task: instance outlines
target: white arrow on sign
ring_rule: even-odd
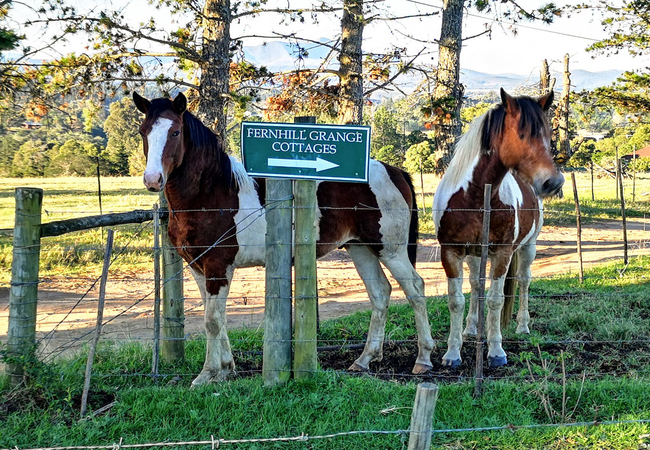
[[[300,160],[290,159],[272,158],[268,158],[268,167],[303,168],[309,168],[316,169],[317,172],[334,168],[339,166],[339,165],[323,159],[319,157],[315,160]]]

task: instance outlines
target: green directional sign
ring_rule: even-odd
[[[243,122],[241,129],[242,161],[249,175],[262,177],[367,182],[370,146],[370,126],[342,126],[334,125],[251,122]]]

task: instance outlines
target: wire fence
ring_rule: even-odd
[[[185,447],[206,446],[214,450],[219,448],[223,445],[254,444],[302,442],[337,439],[354,436],[375,435],[393,435],[404,440],[412,431],[408,429],[403,430],[366,430],[339,432],[321,435],[313,435],[303,434],[296,436],[269,438],[231,439],[219,438],[211,434],[210,439],[185,441],[167,442],[127,443],[121,438],[118,442],[104,445],[47,447],[0,449],[1,450],[98,450],[102,449],[113,450],[147,448]],[[639,420],[620,420],[598,421],[566,423],[517,425],[511,424],[501,426],[451,429],[436,429],[431,431],[432,436],[447,434],[464,433],[476,433],[498,431],[511,431],[555,428],[559,429],[568,428],[602,427],[607,426],[646,424],[650,423],[650,419],[643,419]],[[650,435],[640,435],[640,448],[645,448],[643,441],[648,441]]]
[[[534,383],[541,379],[553,381],[595,379],[621,375],[647,378],[650,374],[650,336],[631,339],[590,339],[586,333],[583,339],[538,339],[533,342],[505,339],[503,343],[517,369],[507,372],[487,371],[487,379]],[[47,361],[62,355],[71,356],[91,339],[97,303],[98,278],[80,274],[59,274],[40,279],[37,323],[40,357]],[[134,342],[150,345],[153,339],[153,276],[151,267],[129,273],[122,270],[110,275],[102,339],[120,344]],[[336,250],[318,263],[318,288],[321,319],[336,317],[370,307],[364,287],[345,251]],[[228,301],[228,328],[246,328],[261,331],[264,311],[264,268],[242,268],[236,272]],[[537,246],[538,257],[533,265],[533,281],[546,280],[558,275],[578,276],[575,228],[552,226],[542,230]],[[623,258],[623,235],[614,221],[583,226],[582,249],[586,268]],[[214,437],[200,441],[127,444],[122,443],[99,446],[49,447],[48,450],[184,446],[207,445],[217,449],[219,445],[328,439],[363,434],[406,434],[410,430],[362,430],[323,435],[234,440]],[[425,235],[421,241],[416,268],[425,281],[427,296],[444,296],[447,290],[446,279],[440,263],[440,248],[434,238]],[[622,350],[638,351],[637,364],[632,367],[594,366],[589,369],[571,368],[560,373],[558,353],[589,353],[593,359],[598,352],[614,352]],[[638,214],[636,218],[628,219],[628,247],[630,263],[611,278],[634,272],[634,284],[648,283],[650,276],[637,270],[634,258],[650,254],[650,221]],[[461,371],[439,370],[425,376],[394,372],[389,358],[381,367],[371,366],[370,375],[380,378],[413,381],[434,381],[455,382],[473,380],[471,370]],[[203,334],[202,298],[185,270],[185,340]],[[566,423],[433,430],[433,434],[540,428],[577,427],[649,423],[650,419],[644,420]],[[137,254],[150,254],[153,248],[141,243],[144,234],[150,235],[150,224],[146,223],[129,231],[116,245],[120,248],[114,253],[113,262]],[[351,353],[364,346],[365,339],[320,339],[319,355],[342,350]],[[539,290],[533,296],[537,302],[552,301],[580,302],[586,294],[572,292],[547,294]],[[261,350],[237,350],[249,345],[249,338],[231,337],[236,358],[259,358]],[[124,373],[94,373],[93,378],[127,378],[151,377],[151,371],[142,369]],[[101,244],[81,245],[66,243],[65,251],[74,254],[103,251]],[[385,347],[411,348],[414,356],[417,343],[415,339],[392,338],[389,334]],[[237,370],[240,377],[261,374],[261,366],[244,365]],[[60,251],[61,245],[55,240],[42,242],[41,254]],[[555,355],[555,367],[540,371],[539,363],[549,352]],[[321,369],[345,376],[345,365],[328,363]],[[163,372],[158,375],[164,380],[175,377],[190,378],[197,373]],[[392,302],[406,303],[398,285],[389,277],[393,286]],[[464,359],[472,353],[477,341],[470,339],[465,342]],[[617,297],[635,299],[637,294],[624,290],[610,294]],[[584,282],[602,281],[603,274],[594,273],[584,276]],[[7,308],[0,310],[0,329],[6,329]],[[572,210],[546,211],[551,216],[571,216]],[[221,243],[216,242],[201,249],[203,254]],[[432,357],[437,358],[442,355],[440,344]],[[222,214],[224,210],[202,211],[207,214]],[[465,274],[465,292],[469,287],[469,277]],[[441,341],[446,338],[445,332],[434,337]],[[258,215],[260,210],[250,210],[250,216]],[[371,212],[377,208],[363,208]]]
[[[61,354],[85,344],[89,338],[95,313],[98,279],[82,275],[58,274],[40,280],[39,307],[37,319],[41,354],[45,359]],[[116,341],[147,341],[152,339],[149,332],[152,328],[153,276],[150,266],[132,273],[119,272],[110,276],[109,291],[106,301],[107,320],[104,334]],[[318,289],[321,319],[327,319],[370,307],[364,286],[346,252],[339,249],[318,262]],[[260,267],[238,269],[234,277],[228,302],[230,328],[244,327],[258,329],[263,322],[265,270]],[[560,274],[578,274],[575,228],[552,226],[543,229],[537,244],[537,258],[533,266],[533,282]],[[610,221],[584,226],[582,230],[582,253],[587,268],[608,261],[622,259],[624,241],[620,224]],[[425,281],[427,295],[442,296],[447,292],[446,278],[440,264],[440,247],[435,239],[425,234],[420,243],[416,268]],[[187,336],[201,333],[203,329],[202,310],[202,297],[184,270],[185,292],[185,328]],[[137,254],[151,254],[152,248],[141,243],[150,233],[150,222],[129,230],[121,240],[118,232],[118,250],[114,253],[113,262]],[[650,220],[646,218],[629,218],[627,246],[631,257],[650,254]],[[65,244],[64,252],[75,254],[82,264],[85,252],[102,252],[101,244],[83,244],[78,247],[74,242]],[[61,252],[61,244],[55,239],[43,241],[40,251],[44,254]],[[202,254],[217,246],[224,246],[223,241],[234,234],[234,228],[211,245],[198,247]],[[256,208],[243,211],[248,225],[261,217],[261,209]],[[389,276],[393,289],[392,301],[406,302],[399,287]],[[546,210],[545,215],[555,217],[570,217],[575,212],[568,210]],[[192,210],[191,212],[205,214],[221,214],[232,209]],[[329,342],[328,345],[356,345],[362,342],[346,340],[342,342]],[[364,205],[356,208],[343,208],[373,212],[379,209]],[[70,215],[68,211],[48,211],[50,217]],[[643,283],[648,276],[638,272],[635,276],[636,282]],[[601,274],[586,275],[585,282],[591,278],[601,280]],[[7,320],[7,309],[0,312],[0,322]],[[241,247],[263,245],[263,243],[239,243]],[[536,300],[543,300],[546,295],[535,293]],[[465,289],[469,288],[469,277],[465,274]],[[567,293],[567,298],[576,297],[576,293]],[[338,243],[321,243],[333,247]],[[615,294],[625,297],[625,292]]]

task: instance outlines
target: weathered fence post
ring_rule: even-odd
[[[152,376],[157,382],[159,367],[160,343],[160,315],[161,293],[161,272],[160,268],[161,264],[160,237],[160,216],[158,203],[153,206],[153,225],[154,229],[153,236],[154,241],[153,250],[154,274],[154,299],[153,326],[154,330],[153,343],[152,370]]]
[[[617,170],[619,174],[619,184],[621,208],[622,222],[623,233],[624,255],[624,264],[627,265],[629,261],[628,254],[628,241],[627,234],[626,211],[623,181],[621,160],[617,158]]]
[[[15,188],[15,220],[11,285],[9,300],[9,316],[7,354],[10,358],[26,357],[33,353],[35,349],[36,322],[41,228],[41,210],[43,195],[42,189],[32,188]],[[24,368],[21,362],[15,360],[9,362],[6,366],[6,373],[10,376],[11,384],[15,386],[23,382]]]
[[[86,414],[87,410],[87,403],[90,386],[92,367],[96,350],[101,333],[105,300],[106,286],[110,264],[110,260],[112,252],[114,233],[113,229],[107,229],[107,237],[106,246],[103,264],[103,268],[100,281],[100,287],[98,299],[95,333],[89,349],[85,373],[85,380],[82,395],[80,416],[83,418]]]
[[[184,264],[182,259],[169,240],[168,231],[168,214],[162,214],[160,221],[161,244],[162,250],[162,334],[163,338],[161,350],[161,356],[162,360],[169,363],[181,360],[185,357],[184,303],[183,274]],[[165,196],[161,192],[159,199],[161,212],[167,211],[168,205]]]
[[[268,179],[267,183],[266,198],[266,212],[267,230],[265,243],[266,247],[265,326],[263,350],[263,378],[266,386],[274,386],[284,383],[289,380],[291,373],[292,277],[291,267],[292,253],[292,213],[293,193],[291,180],[276,180]]]
[[[483,372],[483,345],[484,325],[485,319],[484,315],[486,274],[486,268],[488,256],[489,237],[491,206],[491,202],[492,184],[485,184],[484,191],[483,224],[480,268],[479,273],[479,295],[477,308],[478,314],[477,334],[476,355],[476,362],[475,385],[474,396],[479,398],[482,394]]]
[[[420,383],[417,387],[411,420],[408,450],[427,450],[430,448],[432,433],[432,425],[438,394],[438,385],[431,383]]]
[[[581,232],[581,213],[578,194],[575,175],[572,171],[571,176],[573,187],[573,193],[574,197],[576,214],[577,236],[577,248],[579,263],[579,278],[581,284],[584,280],[583,261],[582,253]]]
[[[294,378],[300,380],[311,378],[317,368],[317,317],[318,313],[317,298],[315,221],[317,204],[316,197],[316,182],[311,180],[296,180],[294,187],[295,229],[295,330],[294,357]],[[315,117],[296,117],[293,122],[300,123],[315,123]]]

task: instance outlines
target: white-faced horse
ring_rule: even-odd
[[[490,224],[489,233],[490,287],[486,297],[487,319],[488,362],[491,367],[507,365],[507,358],[501,344],[500,316],[504,301],[503,287],[513,252],[518,252],[517,278],[520,290],[520,304],[517,316],[517,333],[529,333],[528,293],[531,277],[530,268],[536,253],[536,240],[542,226],[542,197],[557,194],[564,182],[564,178],[555,165],[550,152],[550,131],[545,112],[550,107],[553,97],[552,92],[536,100],[526,97],[512,97],[501,89],[501,103],[471,124],[470,129],[459,140],[453,157],[436,191],[433,206],[433,218],[441,248],[441,259],[448,281],[448,305],[450,313],[450,331],[447,351],[442,360],[443,365],[455,367],[461,364],[462,334],[475,337],[477,333],[480,258],[483,229],[482,223],[483,195],[486,183],[492,185]],[[466,259],[470,269],[471,296],[465,331],[461,334],[465,299],[462,292],[463,276],[462,263]]]
[[[223,151],[221,141],[186,109],[186,99],[181,93],[172,101],[168,99],[147,100],[135,93],[133,97],[136,107],[147,116],[140,127],[147,163],[144,175],[144,183],[147,189],[155,192],[164,190],[170,209],[168,232],[171,242],[188,264],[200,289],[204,301],[207,342],[206,357],[202,371],[192,383],[198,385],[214,380],[223,380],[235,367],[226,328],[226,303],[234,268],[264,264],[266,223],[263,206],[265,201],[265,180],[248,178],[242,165]],[[430,331],[424,295],[424,282],[414,269],[418,231],[417,211],[412,183],[408,174],[391,166],[371,160],[368,184],[327,182],[319,183],[317,191],[317,258],[341,246],[346,248],[365,284],[372,306],[371,320],[364,351],[349,369],[355,371],[367,371],[370,362],[381,360],[385,325],[391,286],[380,264],[386,266],[402,288],[415,313],[419,349],[413,372],[423,373],[431,369],[430,355],[434,344]]]

